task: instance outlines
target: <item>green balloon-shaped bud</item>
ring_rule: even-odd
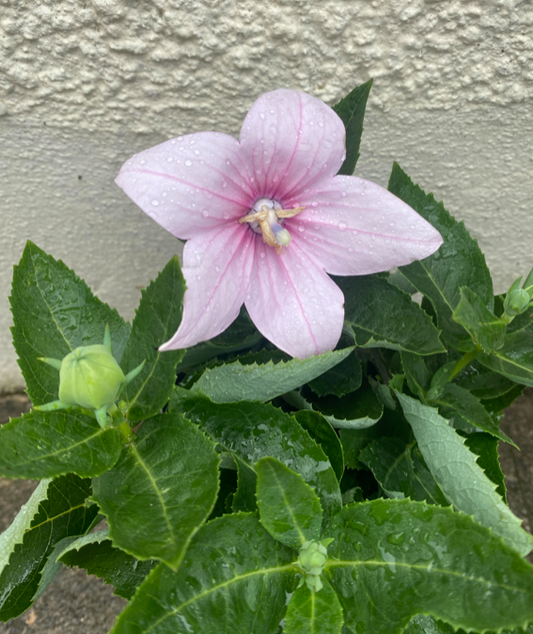
[[[510,316],[516,316],[522,314],[527,308],[531,300],[529,293],[523,289],[516,289],[509,291],[504,302],[504,312]]]
[[[299,552],[298,564],[305,573],[312,575],[320,575],[322,572],[327,559],[327,550],[325,546],[318,542],[314,541],[309,541],[304,543]]]
[[[98,410],[103,407],[111,406],[117,398],[126,380],[126,377],[110,351],[105,345],[97,344],[77,348],[63,359],[60,368],[59,399],[63,404],[79,406],[83,408]]]

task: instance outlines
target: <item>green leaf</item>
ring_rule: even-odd
[[[527,555],[533,549],[533,537],[521,529],[521,522],[504,503],[496,491],[496,485],[489,480],[477,463],[475,457],[465,445],[465,441],[449,425],[447,420],[438,414],[437,410],[422,404],[418,401],[402,394],[396,393],[405,415],[413,430],[420,450],[430,471],[446,497],[456,509],[472,517],[481,524],[490,528],[510,545],[523,555]]]
[[[434,504],[445,506],[450,505],[447,501],[421,457],[416,450],[414,443],[408,444],[398,438],[382,437],[369,444],[360,452],[359,459],[369,467],[387,496],[396,498],[409,497],[414,500],[425,501]]]
[[[367,82],[357,87],[346,96],[333,106],[333,109],[343,122],[346,130],[346,157],[338,173],[341,175],[352,175],[354,171],[359,155],[360,142],[363,129],[363,123],[368,96],[372,85],[372,79]]]
[[[516,447],[516,444],[503,432],[499,428],[496,422],[475,396],[461,386],[453,384],[447,384],[445,388],[439,397],[431,400],[430,404],[434,404],[439,406],[440,413],[448,419],[458,415],[467,422]]]
[[[475,344],[480,346],[484,350],[488,352],[500,349],[503,345],[506,332],[506,326],[504,322],[495,315],[492,311],[487,309],[481,298],[475,292],[463,286],[460,290],[460,299],[452,315],[454,321],[460,324],[467,330]]]
[[[495,373],[484,367],[474,363],[467,369],[457,376],[454,381],[469,391],[480,400],[499,398],[516,387],[516,383],[497,373]]]
[[[102,474],[113,466],[120,456],[122,444],[120,431],[115,428],[102,429],[93,416],[86,415],[79,410],[42,412],[33,410],[19,418],[14,419],[0,427],[0,476],[14,478],[38,479],[53,477],[73,472],[82,477],[90,477]]]
[[[290,600],[285,618],[284,634],[301,634],[305,633],[316,634],[341,634],[344,621],[342,607],[336,593],[327,581],[319,592],[312,592],[305,584],[296,590]]]
[[[431,378],[425,362],[423,358],[415,354],[405,352],[401,352],[400,354],[402,365],[409,388],[413,393],[425,397],[426,393],[430,386],[431,382]]]
[[[429,355],[446,351],[439,338],[439,332],[428,315],[412,300],[411,296],[405,293],[382,277],[375,275],[334,278],[345,297],[345,325],[352,330],[357,346],[369,348],[381,347],[415,353],[419,355]]]
[[[195,384],[191,387],[191,392],[203,392],[213,401],[219,403],[226,403],[242,401],[268,401],[284,393],[295,389],[319,376],[345,359],[354,348],[347,348],[342,350],[327,352],[323,354],[301,360],[295,358],[290,361],[274,363],[243,365],[238,361],[206,370]]]
[[[431,616],[417,615],[404,631],[404,634],[466,634],[466,632],[462,629],[457,630],[446,624],[436,620]],[[516,628],[511,631],[509,630],[502,630],[500,634],[533,634],[533,625],[529,625],[525,629],[521,628]],[[496,634],[492,631],[490,632],[486,632],[486,634]]]
[[[97,513],[97,506],[86,507],[85,503],[90,491],[90,481],[81,479],[74,475],[66,475],[53,480],[44,480],[40,483],[27,504],[23,507],[11,526],[0,537],[0,621],[7,621],[21,614],[30,607],[39,588],[43,569],[57,542],[68,536],[84,534],[90,527],[93,519]]]
[[[194,537],[179,569],[175,572],[163,565],[158,566],[140,587],[131,602],[118,618],[112,634],[187,634],[195,633],[212,634],[227,632],[234,634],[275,634],[286,609],[286,597],[293,589],[297,570],[293,563],[294,552],[272,539],[255,516],[247,514],[221,516],[203,526]]]
[[[14,323],[12,331],[14,345],[19,358],[19,364],[26,383],[27,392],[34,405],[40,405],[58,399],[59,372],[38,359],[42,357],[61,359],[77,347],[102,343],[106,324],[109,326],[115,359],[120,362],[131,327],[119,314],[94,296],[88,286],[60,261],[56,261],[28,240],[20,264],[15,267],[10,300]]]
[[[478,456],[477,461],[478,465],[482,468],[488,478],[497,485],[496,491],[507,505],[506,487],[504,482],[505,478],[500,466],[498,450],[498,439],[486,433],[475,433],[465,437],[465,443],[469,450]]]
[[[142,560],[158,558],[173,568],[177,568],[192,536],[209,515],[215,503],[218,489],[218,469],[219,459],[214,449],[214,444],[191,423],[178,414],[164,414],[143,422],[135,441],[125,446],[118,462],[111,470],[93,480],[93,496],[108,520],[110,537],[114,545]]]
[[[242,464],[244,469],[255,469],[254,465],[260,458],[268,456],[275,458],[302,476],[305,482],[314,488],[321,501],[326,518],[341,508],[341,499],[338,481],[327,457],[322,449],[297,422],[295,419],[270,405],[248,402],[233,404],[215,404],[201,394],[189,394],[184,390],[176,390],[176,395],[169,406],[174,410],[178,408],[189,419],[200,426],[223,451],[230,452],[238,464]]]
[[[320,537],[323,516],[320,500],[310,486],[304,481],[302,477],[274,458],[264,457],[259,460],[256,465],[257,477],[257,504],[260,516],[260,521],[272,537],[287,546],[298,549],[307,541],[316,540]]]
[[[411,180],[396,163],[389,179],[389,190],[412,207],[441,233],[444,243],[434,255],[400,268],[401,272],[415,288],[429,299],[437,315],[438,326],[442,329],[442,336],[452,347],[465,352],[473,349],[474,345],[470,337],[461,326],[453,321],[452,314],[460,301],[460,288],[466,286],[473,290],[490,311],[493,307],[493,290],[491,277],[484,258],[476,240],[472,239],[462,222],[458,222],[447,212],[442,203],[438,203],[431,194],[427,195],[416,185]]]
[[[339,397],[343,396],[358,389],[361,385],[362,381],[362,370],[360,361],[354,351],[348,357],[332,368],[313,380],[308,384],[315,394],[319,396],[333,395]]]
[[[456,628],[460,627],[478,632],[523,626],[533,618],[533,567],[489,530],[465,516],[450,509],[407,500],[374,500],[346,508],[332,520],[325,533],[335,539],[328,550],[331,557],[326,564],[325,574],[336,591],[344,610],[346,633],[396,634],[402,632],[415,614],[424,613],[439,618]]]
[[[113,547],[107,530],[103,530],[78,538],[62,547],[57,553],[57,559],[69,567],[75,566],[86,570],[87,574],[94,575],[103,579],[104,583],[114,586],[116,595],[128,599],[132,597],[136,589],[144,580],[147,575],[159,562],[153,560],[141,561],[119,549]]]
[[[182,350],[162,352],[158,350],[159,346],[171,338],[177,330],[181,322],[183,297],[185,290],[185,283],[177,257],[173,257],[154,281],[142,293],[141,301],[133,321],[131,333],[125,348],[121,366],[127,374],[145,360],[145,365],[139,374],[126,388],[121,396],[128,403],[128,418],[133,421],[139,421],[153,416],[159,412],[168,401],[176,379],[176,366],[186,353]]]
[[[301,410],[292,414],[297,421],[322,448],[330,461],[338,480],[340,480],[344,471],[344,459],[342,447],[339,437],[329,422],[320,413],[307,410]]]
[[[502,348],[489,354],[484,353],[477,355],[476,360],[486,367],[518,383],[528,386],[533,387],[533,334],[522,330],[507,335]]]
[[[233,497],[230,509],[234,512],[255,512],[257,509],[256,497],[257,481],[257,476],[253,467],[242,461],[237,459],[235,460],[237,467],[237,488]]]

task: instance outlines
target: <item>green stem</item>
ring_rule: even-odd
[[[121,434],[124,445],[125,444],[133,441],[135,437],[134,433],[130,426],[128,421],[124,421],[119,427],[119,430]]]
[[[450,381],[466,367],[478,354],[481,350],[481,348],[477,347],[474,350],[466,353],[457,361],[449,377],[448,381]]]

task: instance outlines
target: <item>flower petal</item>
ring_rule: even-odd
[[[281,203],[289,195],[294,195],[322,179],[334,176],[338,171],[345,157],[344,141],[345,129],[341,120],[332,109],[321,101],[305,93],[284,89],[262,94],[253,104],[244,121],[240,135],[243,156],[248,163],[255,179],[255,188],[258,196],[276,199]]]
[[[404,202],[383,188],[371,182],[352,176],[337,176],[319,188],[288,200],[290,206],[305,206],[304,211],[292,218],[285,220],[284,227],[290,232],[292,237],[302,248],[310,251],[315,259],[332,275],[362,275],[388,270],[395,266],[401,266],[427,257],[436,251],[442,243],[442,238],[437,230]]]
[[[187,286],[184,298],[183,317],[179,329],[171,339],[160,346],[161,351],[188,348],[202,341],[210,339],[224,331],[236,318],[247,294],[253,265],[256,236],[249,228],[235,223],[203,232],[202,237],[193,238],[186,243],[183,254],[183,272]]]
[[[344,298],[342,292],[324,272],[303,250],[293,243],[279,256],[274,249],[258,241],[256,245],[255,263],[251,279],[249,294],[245,302],[249,315],[260,332],[280,349],[295,357],[304,358],[333,349],[339,340],[342,331],[344,316]]]
[[[245,215],[255,200],[249,181],[250,177],[240,155],[239,142],[231,136],[214,132],[201,132],[173,139],[137,154],[125,163],[115,181],[141,209],[172,234],[182,239],[188,239],[201,234],[206,229],[214,227]]]

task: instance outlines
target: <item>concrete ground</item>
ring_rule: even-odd
[[[115,619],[127,602],[113,595],[113,589],[94,577],[88,576],[81,570],[63,568],[47,591],[26,613],[6,624],[0,624],[0,634],[107,634],[113,625]],[[521,448],[521,452],[504,443],[500,443],[500,455],[502,468],[506,476],[509,504],[514,513],[524,519],[524,527],[531,532],[533,528],[533,498],[532,494],[533,469],[533,390],[528,390],[506,413],[502,428]],[[28,499],[38,482],[0,479],[0,532],[7,528],[24,502]],[[10,395],[0,397],[0,423],[6,422],[11,417],[15,417],[28,410],[29,403],[25,395]]]

